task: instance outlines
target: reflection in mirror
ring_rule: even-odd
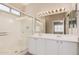
[[[54,34],[63,34],[64,32],[64,27],[63,22],[54,22]]]

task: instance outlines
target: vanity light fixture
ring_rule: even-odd
[[[57,12],[58,12],[58,10],[54,10]]]
[[[55,14],[55,12],[57,11],[53,10]]]
[[[64,10],[65,12],[65,7]]]
[[[62,10],[60,7],[59,11],[61,12]]]
[[[64,8],[59,8],[61,9],[51,10],[39,13],[39,15],[44,16],[45,16],[53,14],[63,12],[67,10]]]
[[[63,11],[65,8],[62,8]]]
[[[40,18],[42,15],[41,11],[38,15]]]
[[[44,12],[40,15],[45,16],[45,13]]]
[[[57,12],[59,12],[59,9],[56,9]]]
[[[48,11],[49,14],[52,14],[50,13],[52,12]]]
[[[62,8],[62,11],[65,11],[65,8]]]
[[[46,12],[43,12],[44,17],[46,14]]]
[[[53,9],[52,12],[53,13],[54,13]]]
[[[46,12],[44,12],[44,15],[46,15]]]
[[[48,13],[49,15],[49,11],[47,11]]]
[[[48,15],[48,12],[46,10],[45,15]]]

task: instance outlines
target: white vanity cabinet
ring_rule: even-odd
[[[60,36],[61,37],[57,36],[58,37],[53,36],[52,38],[44,37],[35,37],[31,39],[30,38],[29,47],[29,52],[33,53],[31,54],[42,55],[77,55],[78,53],[78,42],[74,41],[74,40],[78,39],[77,38],[66,36],[67,37],[63,36],[62,37]],[[71,39],[72,41],[67,41]]]
[[[57,40],[46,39],[46,44],[45,55],[57,55],[58,54],[58,50],[59,44]]]
[[[74,42],[64,41],[59,40],[61,41],[58,40],[52,40],[48,39],[47,41],[46,39],[46,50],[45,54],[50,55],[77,55],[78,53],[77,48],[78,50],[78,44]]]
[[[37,44],[36,49],[37,52],[36,53],[37,55],[41,55],[45,54],[46,42],[45,44],[46,40],[44,39],[37,39],[36,43],[37,42],[36,46]]]
[[[36,40],[38,39],[29,39],[28,48],[29,52],[36,55],[37,51],[36,52],[37,48],[36,50],[37,44]]]
[[[59,49],[59,55],[77,55],[78,53],[78,43],[76,42],[62,41],[60,41],[59,44],[60,44]]]

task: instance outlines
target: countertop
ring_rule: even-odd
[[[39,39],[46,39],[59,40],[67,41],[74,42],[79,42],[78,35],[66,34],[47,34],[39,33],[41,34],[37,33],[39,34],[34,34],[31,36],[30,37],[30,38]]]

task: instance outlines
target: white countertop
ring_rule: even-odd
[[[79,42],[78,37],[77,35],[65,34],[66,35],[62,34],[47,34],[39,33],[41,34],[37,33],[39,34],[35,34],[31,36],[31,38],[40,39],[46,39],[59,40],[68,41],[75,42]]]

